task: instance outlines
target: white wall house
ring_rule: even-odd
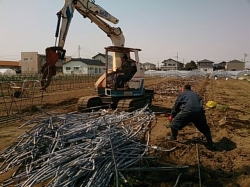
[[[156,69],[156,65],[148,62],[144,63],[143,64],[144,70],[155,70]]]
[[[215,63],[206,59],[203,59],[205,60],[199,61],[197,62],[198,70],[208,73],[212,73],[213,71],[213,64]]]
[[[165,64],[160,67],[160,68],[162,71],[175,70],[180,70],[184,69],[184,64],[178,61],[174,60],[170,58],[171,59],[165,60],[161,63]]]
[[[63,64],[63,74],[103,74],[105,71],[105,64],[102,62],[98,60],[88,59],[84,59],[80,58],[74,59],[72,58],[71,60]]]

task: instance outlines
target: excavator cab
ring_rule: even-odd
[[[104,95],[114,97],[118,97],[126,95],[136,96],[143,95],[144,93],[144,71],[139,62],[139,54],[138,54],[141,49],[114,46],[110,46],[105,48],[105,55],[106,59],[105,62],[106,70],[105,74],[101,76],[98,80],[95,85],[98,95]],[[122,70],[122,63],[121,59],[123,55],[127,55],[125,56],[129,58],[125,60],[130,62],[133,63],[136,67],[136,73],[133,72],[131,78],[127,79],[125,77],[125,82],[123,83],[121,87],[117,87],[116,84],[117,79],[121,76],[128,77],[129,72],[125,72],[126,76]],[[133,71],[133,66],[131,66],[131,71]]]
[[[150,103],[153,98],[154,94],[153,90],[149,90],[145,89],[144,75],[144,71],[139,61],[139,57],[138,53],[142,49],[113,46],[105,47],[105,53],[106,61],[105,59],[106,72],[99,78],[95,84],[95,88],[97,92],[97,96],[93,96],[83,97],[79,99],[77,104],[79,110],[94,107],[111,106],[109,107],[115,108],[122,109],[127,111],[137,109],[143,107],[145,104]],[[126,54],[131,61],[135,62],[136,68],[137,70],[133,77],[125,83],[123,87],[119,88],[115,88],[115,84],[117,80],[117,77],[121,74],[120,69],[122,65],[121,62],[121,55]]]

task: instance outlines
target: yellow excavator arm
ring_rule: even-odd
[[[114,24],[116,24],[120,21],[115,17],[113,16],[100,6],[94,3],[94,1],[86,0],[65,0],[65,3],[62,9],[57,13],[58,17],[58,22],[56,34],[56,37],[58,37],[59,27],[60,29],[60,32],[58,44],[57,46],[63,48],[67,35],[74,12],[76,10],[85,18],[91,19],[90,20],[90,21],[96,24],[100,29],[104,31],[111,40],[113,45],[116,46],[124,46],[125,40],[122,30],[118,27],[114,27],[110,26],[107,22],[103,21],[105,20]],[[60,21],[60,20],[62,17],[61,26],[60,28]]]

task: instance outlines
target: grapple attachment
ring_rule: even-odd
[[[55,65],[58,60],[60,59],[63,60],[66,52],[67,51],[60,47],[49,47],[47,48],[46,49],[46,63],[42,66],[41,70],[40,70],[42,74],[41,87],[42,87],[41,90],[47,90],[45,89],[49,86],[51,82],[52,76],[56,75],[56,67]]]

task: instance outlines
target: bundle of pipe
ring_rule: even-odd
[[[21,135],[13,145],[0,152],[0,157],[4,160],[0,168],[0,173],[3,173],[13,168],[17,168],[11,178],[3,182],[2,186],[7,186],[15,184],[16,186],[25,187],[44,182],[49,186],[108,186],[111,180],[118,171],[127,168],[136,163],[146,154],[149,148],[149,126],[156,115],[148,110],[148,105],[143,108],[132,112],[123,112],[103,110],[87,113],[75,113],[38,117],[25,123],[21,127],[32,124],[34,126],[28,131]],[[143,139],[145,143],[141,143]]]

